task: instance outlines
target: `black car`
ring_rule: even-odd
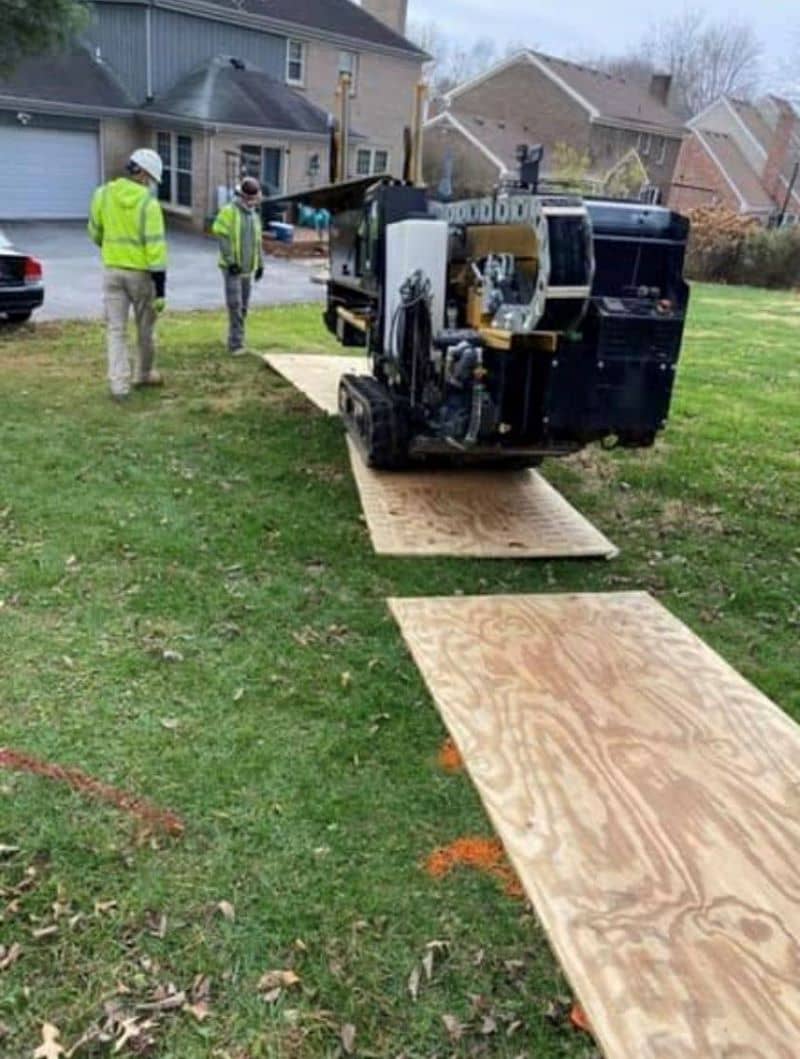
[[[4,316],[9,322],[20,323],[28,320],[34,310],[42,305],[44,298],[44,289],[41,263],[35,258],[15,249],[0,231],[0,319]]]

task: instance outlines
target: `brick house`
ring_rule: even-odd
[[[0,86],[0,219],[85,218],[93,186],[119,173],[132,150],[141,145],[157,148],[165,160],[165,177],[160,193],[166,210],[200,228],[244,170],[258,176],[271,192],[301,190],[328,181],[331,119],[336,112],[340,71],[351,74],[352,137],[347,169],[352,175],[383,171],[402,173],[404,128],[410,123],[425,54],[404,37],[407,0],[364,0],[360,7],[349,0],[92,0],[90,25],[66,53],[23,60]]]
[[[515,150],[520,143],[540,143],[545,147],[544,176],[552,175],[554,149],[561,143],[589,158],[588,183],[600,191],[618,167],[630,159],[641,165],[644,181],[666,196],[685,131],[682,122],[666,106],[671,81],[667,75],[655,75],[649,90],[624,78],[614,76],[571,62],[526,50],[494,66],[484,74],[448,92],[438,101],[425,126],[425,171],[427,183],[438,186],[444,173],[451,175],[455,195],[487,190],[505,174],[516,172]]]
[[[800,217],[800,115],[790,102],[777,96],[769,96],[755,104],[723,96],[688,122],[690,133],[679,155],[670,202],[677,209],[684,210],[703,205],[724,205],[738,213],[755,217],[767,223],[783,212],[785,221],[796,224]]]

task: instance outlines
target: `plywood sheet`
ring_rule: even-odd
[[[795,1059],[800,1053],[800,728],[647,594],[391,600],[390,605],[494,824],[609,1059]]]
[[[354,356],[287,354],[265,354],[263,358],[265,364],[288,380],[312,401],[317,407],[331,415],[338,415],[338,387],[341,376],[346,373],[360,374],[368,372],[367,358],[363,356]]]
[[[373,544],[377,553],[398,556],[412,555],[502,558],[612,557],[618,553],[613,544],[576,510],[539,474],[531,470],[515,471],[448,470],[381,472],[367,468],[353,444],[349,441],[352,466]]]

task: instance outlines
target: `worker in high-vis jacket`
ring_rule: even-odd
[[[262,200],[260,183],[255,178],[245,177],[236,189],[234,199],[220,210],[212,229],[218,240],[220,252],[219,266],[222,271],[229,320],[228,339],[228,352],[235,357],[245,353],[245,324],[252,288],[252,280],[261,281],[264,269],[263,260],[262,225],[259,208]]]
[[[128,398],[132,385],[137,388],[163,385],[163,379],[154,366],[155,353],[154,332],[157,316],[165,307],[167,251],[163,213],[157,195],[164,164],[156,151],[145,148],[134,151],[126,167],[126,175],[97,188],[92,200],[88,228],[90,237],[101,249],[104,272],[104,300],[107,331],[108,377],[112,397],[120,402]],[[137,330],[138,356],[132,367],[126,339],[128,319],[132,307]]]

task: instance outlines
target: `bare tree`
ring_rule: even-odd
[[[762,47],[753,26],[748,22],[734,19],[708,20],[701,9],[687,9],[681,14],[669,17],[654,26],[643,43],[639,54],[650,66],[672,73],[675,108],[687,114],[696,114],[723,93],[746,98],[752,96],[759,86],[761,70]]]
[[[441,95],[461,83],[479,75],[494,64],[500,57],[494,41],[487,37],[478,38],[469,44],[450,38],[435,21],[411,23],[408,29],[408,37],[432,56],[424,73],[435,95]]]

